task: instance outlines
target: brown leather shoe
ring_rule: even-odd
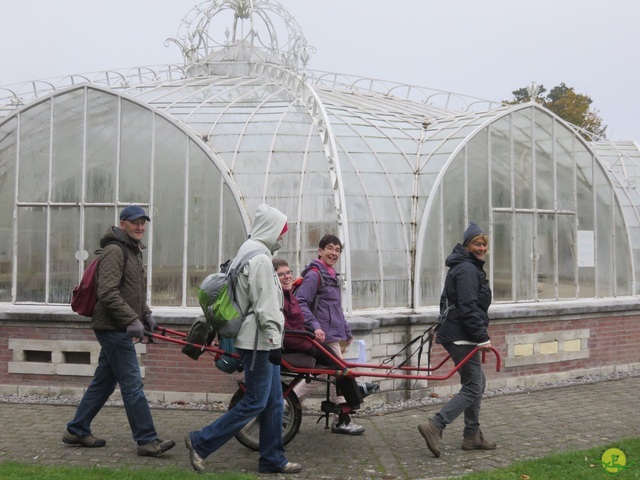
[[[478,432],[470,433],[465,433],[463,436],[463,441],[461,447],[464,450],[476,450],[474,449],[491,450],[496,449],[497,447],[496,443],[490,441],[485,439],[480,429]]]
[[[428,449],[432,452],[435,457],[440,457],[439,442],[442,436],[442,432],[433,421],[434,420],[429,419],[426,423],[418,425],[418,429],[420,433],[426,441]]]
[[[79,436],[72,433],[66,430],[61,440],[66,444],[73,445],[78,445],[84,447],[91,448],[104,447],[106,444],[106,440],[95,437],[91,434],[84,436]]]

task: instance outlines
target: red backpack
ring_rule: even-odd
[[[315,298],[314,299],[311,306],[312,313],[315,315],[320,294],[324,285],[324,280],[320,271],[317,267],[311,266],[303,271],[300,277],[297,278],[292,284],[292,292],[294,295],[302,283],[305,275],[310,271],[315,271],[318,275],[318,285]]]
[[[90,317],[93,315],[94,309],[97,302],[97,298],[96,285],[95,281],[100,260],[100,255],[88,265],[83,274],[80,284],[76,286],[73,290],[70,304],[73,311],[83,316]],[[106,244],[116,244],[120,246],[123,252],[124,257],[123,276],[123,280],[128,256],[128,250],[122,242],[118,241],[111,241]],[[97,250],[94,254],[99,255],[102,250]]]

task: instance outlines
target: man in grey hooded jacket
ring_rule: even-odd
[[[185,444],[189,452],[191,465],[198,473],[205,470],[204,459],[217,450],[233,437],[252,419],[259,415],[260,433],[258,469],[260,473],[298,473],[301,469],[301,465],[286,460],[282,436],[283,412],[283,396],[280,377],[281,350],[284,326],[283,307],[283,294],[272,264],[272,254],[281,247],[281,238],[287,230],[287,218],[283,213],[263,203],[256,210],[249,237],[239,249],[232,263],[237,263],[248,253],[257,249],[264,252],[253,256],[239,273],[235,295],[241,310],[251,312],[244,321],[235,341],[235,346],[241,358],[246,389],[245,395],[236,405],[211,424],[198,431],[192,431],[185,438]]]

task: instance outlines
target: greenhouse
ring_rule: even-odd
[[[336,233],[345,243],[338,267],[343,281],[343,306],[359,349],[344,355],[382,364],[435,321],[446,271],[445,260],[470,220],[479,223],[491,238],[485,266],[493,293],[490,334],[502,357],[502,372],[487,372],[490,387],[532,385],[564,377],[640,370],[636,345],[640,340],[640,211],[640,149],[637,143],[594,139],[535,102],[511,105],[424,87],[309,69],[314,50],[284,6],[272,0],[210,0],[195,6],[183,19],[177,35],[167,41],[183,54],[180,63],[85,74],[0,86],[0,351],[7,352],[0,364],[0,392],[82,392],[97,363],[99,348],[86,319],[70,311],[70,293],[93,258],[105,228],[118,223],[119,210],[132,203],[144,206],[151,218],[144,241],[149,304],[161,325],[186,330],[201,312],[197,302],[197,285],[234,254],[247,235],[256,206],[265,202],[287,214],[289,229],[280,252],[297,274],[315,257],[321,236]],[[137,344],[147,394],[164,402],[217,401],[236,385],[233,376],[212,373],[205,362],[194,363],[173,346]],[[432,382],[383,379],[378,403],[434,393]],[[437,393],[450,395],[453,381],[444,382]]]
[[[200,281],[234,253],[247,234],[254,209],[264,201],[287,214],[291,230],[279,255],[287,258],[298,273],[314,256],[320,236],[335,232],[346,244],[340,267],[345,283],[344,307],[347,312],[418,311],[437,304],[445,273],[444,260],[470,219],[485,227],[492,244],[487,267],[496,302],[539,302],[638,295],[637,271],[640,266],[639,198],[637,181],[640,151],[636,142],[585,141],[577,129],[535,103],[503,106],[498,103],[426,88],[307,69],[313,52],[295,21],[279,3],[264,0],[251,2],[209,1],[196,6],[185,18],[176,38],[170,39],[183,53],[183,63],[73,76],[1,87],[0,113],[0,303],[64,306],[107,225],[115,224],[118,210],[131,203],[142,204],[151,212],[147,254],[150,306],[190,309],[197,305],[195,291]]]

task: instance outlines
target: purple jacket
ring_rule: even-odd
[[[314,330],[321,328],[325,333],[326,337],[325,342],[333,342],[352,338],[351,329],[344,316],[341,304],[341,293],[339,279],[331,276],[326,266],[316,258],[305,269],[302,283],[297,289],[295,293],[304,316],[305,324],[311,326]],[[315,316],[312,312],[311,308],[319,287],[318,271],[308,269],[312,266],[319,269],[325,282],[320,291]]]

